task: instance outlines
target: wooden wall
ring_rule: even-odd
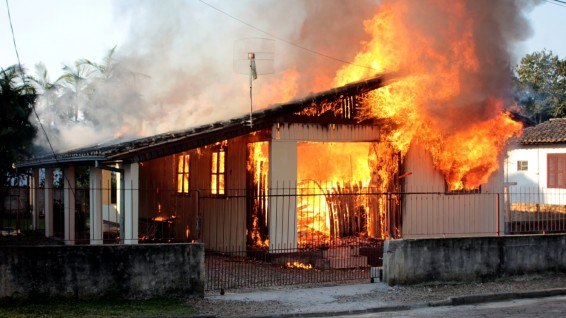
[[[160,216],[172,221],[171,225],[165,225],[165,231],[177,240],[198,240],[197,221],[197,208],[200,214],[201,233],[200,237],[208,249],[225,251],[232,250],[245,250],[245,221],[246,211],[244,194],[246,183],[246,151],[247,135],[227,140],[225,144],[226,162],[226,196],[219,196],[211,195],[211,157],[215,145],[208,146],[181,153],[190,155],[189,193],[177,193],[177,158],[178,154],[140,163],[140,221],[140,233],[144,232],[144,226],[149,227],[152,218]]]

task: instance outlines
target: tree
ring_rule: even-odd
[[[5,69],[0,69],[0,112],[3,116],[0,116],[0,176],[2,185],[6,184],[15,173],[14,164],[30,154],[32,143],[37,131],[30,121],[29,117],[31,115],[36,96],[34,88],[25,82],[25,77],[20,77],[20,69],[14,65]]]
[[[554,117],[562,117],[566,116],[566,60],[561,59],[550,51],[544,50],[528,54],[522,58],[519,64],[516,68],[517,80],[517,95],[518,103],[527,117],[538,123]]]
[[[68,115],[60,110],[57,103],[62,89],[61,83],[57,81],[51,81],[48,71],[44,63],[39,62],[35,67],[35,76],[30,77],[30,84],[33,85],[39,98],[36,101],[36,109],[39,113],[43,113],[42,120],[44,124],[48,128],[54,128],[52,127],[58,120],[56,119],[68,119]]]
[[[89,90],[89,79],[96,74],[97,71],[91,62],[85,59],[81,59],[76,61],[73,65],[64,65],[63,69],[64,73],[56,81],[62,84],[63,88],[62,98],[67,100],[69,106],[67,111],[70,121],[79,122],[81,109],[80,110],[80,105],[84,105],[92,94]]]

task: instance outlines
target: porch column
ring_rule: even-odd
[[[44,206],[45,234],[46,237],[54,237],[53,214],[53,170],[50,168],[45,168],[45,179],[44,186],[45,196],[44,200],[45,200]]]
[[[63,178],[64,188],[64,238],[65,244],[69,245],[73,245],[75,242],[75,172],[73,166],[65,167],[63,172],[64,176]]]
[[[120,219],[118,215],[120,215],[122,208],[122,203],[123,199],[121,193],[122,182],[122,178],[124,177],[122,173],[115,173],[116,183],[116,209],[118,213],[117,217],[116,215],[116,220]],[[116,165],[115,167],[119,169],[121,165],[117,164]]]
[[[271,143],[269,177],[270,188],[269,211],[268,217],[269,245],[270,252],[277,252],[278,249],[295,249],[297,246],[297,214],[296,209],[297,205],[296,200],[297,160],[297,143],[293,141],[272,140]]]
[[[139,199],[139,164],[136,163],[124,165],[125,174],[124,172],[124,189],[125,193],[124,198],[125,202],[124,221],[124,244],[138,244]]]
[[[40,211],[39,198],[39,184],[40,186],[39,177],[39,169],[37,168],[32,169],[32,173],[30,185],[30,201],[32,205],[32,230],[38,230],[38,224]]]
[[[90,216],[89,220],[90,224],[90,245],[98,245],[103,244],[103,229],[102,204],[103,206],[102,193],[103,189],[102,184],[102,170],[91,167],[89,169],[89,210]]]

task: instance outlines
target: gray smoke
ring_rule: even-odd
[[[197,1],[182,1],[132,0],[118,2],[115,11],[116,19],[130,20],[130,32],[126,42],[118,45],[114,57],[111,75],[90,81],[87,89],[78,96],[45,94],[38,102],[38,108],[58,151],[111,141],[118,137],[128,139],[192,127],[245,114],[249,109],[248,76],[234,72],[233,63],[234,41],[250,37],[270,37],[226,16]],[[368,38],[362,22],[374,16],[378,7],[378,1],[369,0],[349,1],[345,0],[229,1],[206,0],[211,4],[259,28],[300,45],[346,61],[351,61]],[[329,88],[335,73],[344,64],[276,40],[274,73],[260,76],[253,84],[256,109]],[[503,66],[508,66],[513,43],[523,39],[529,34],[524,12],[538,1],[485,1],[467,1],[469,9],[486,18],[476,39],[482,53],[489,56],[481,67],[490,70],[493,74],[489,81],[506,82],[508,77]],[[437,32],[441,16],[427,8],[428,1],[411,1],[411,14],[414,27],[424,27],[431,32]],[[78,104],[80,122],[71,122],[60,111]],[[491,82],[476,81],[474,85],[493,87]],[[40,136],[38,143],[45,143]]]

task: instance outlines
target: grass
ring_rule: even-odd
[[[189,315],[197,313],[194,307],[187,305],[181,300],[170,298],[155,298],[147,300],[127,300],[119,297],[111,298],[107,298],[92,300],[80,300],[58,299],[39,300],[35,299],[28,300],[6,299],[0,301],[0,317],[79,317],[83,318],[90,317],[176,317]]]

